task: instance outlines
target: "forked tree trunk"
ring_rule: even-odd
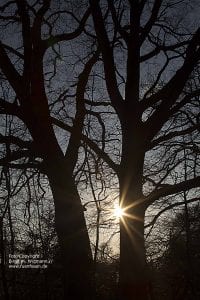
[[[69,300],[88,300],[92,299],[93,290],[92,279],[92,256],[89,238],[85,221],[83,209],[73,178],[68,173],[63,164],[57,164],[49,173],[49,179],[54,199],[55,207],[55,221],[57,233],[61,251],[61,255],[64,272],[64,299]]]

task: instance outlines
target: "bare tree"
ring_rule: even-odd
[[[181,174],[183,147],[189,147],[193,153],[199,151],[197,136],[199,135],[199,88],[200,30],[197,23],[192,23],[188,16],[189,25],[185,23],[186,19],[184,13],[185,9],[190,10],[195,18],[195,3],[186,1],[177,2],[160,0],[150,1],[96,1],[90,0],[95,32],[101,52],[108,96],[115,110],[121,124],[122,142],[121,160],[119,165],[113,165],[119,179],[120,193],[120,204],[124,211],[124,215],[121,222],[120,259],[120,299],[149,299],[149,282],[146,267],[144,236],[144,221],[146,209],[158,199],[185,191],[200,186],[200,176],[191,172],[186,180]],[[180,145],[179,137],[184,136],[193,136],[193,140],[189,139],[184,145]],[[173,172],[179,174],[174,181],[170,177]]]
[[[72,41],[83,33],[85,24],[90,12],[86,5],[80,6],[80,11],[76,15],[78,3],[65,3],[65,1],[33,1],[17,0],[15,1],[4,1],[0,8],[1,15],[0,17],[2,34],[0,48],[1,87],[0,110],[2,117],[1,123],[2,129],[6,127],[5,116],[12,116],[14,126],[8,134],[7,129],[1,131],[0,140],[2,147],[0,164],[9,168],[18,169],[37,169],[47,176],[53,196],[55,208],[55,224],[62,255],[62,261],[64,269],[64,286],[66,299],[89,299],[91,292],[92,255],[82,206],[76,185],[73,172],[78,158],[78,152],[80,144],[80,138],[85,118],[84,95],[91,70],[98,57],[98,52],[87,53],[87,62],[75,72],[75,78],[70,78],[71,84],[66,79],[64,87],[60,87],[56,77],[59,63],[63,58],[58,44],[63,42],[67,48],[72,46]],[[72,130],[70,137],[65,138],[65,150],[59,140],[60,136],[55,131],[53,117],[59,117],[60,106],[64,106],[62,111],[71,122]],[[69,104],[68,95],[70,89],[69,95],[73,89],[72,105]],[[79,61],[84,60],[84,56],[79,54]],[[72,68],[74,62],[68,61]],[[56,96],[56,91],[59,91],[59,97]],[[65,23],[59,23],[62,18]],[[49,51],[47,56],[44,55]]]

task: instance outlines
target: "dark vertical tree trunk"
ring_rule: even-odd
[[[71,300],[88,300],[92,299],[93,290],[92,279],[92,274],[93,264],[89,238],[85,221],[83,209],[77,189],[73,178],[69,175],[64,162],[62,163],[58,163],[51,168],[48,175],[54,199],[55,207],[55,222],[61,253],[62,263],[64,270],[64,299]]]
[[[135,132],[135,138],[133,138],[134,129],[130,130],[126,128],[124,136],[122,154],[120,178],[119,182],[120,184],[120,197],[121,205],[125,210],[125,214],[120,223],[120,299],[127,300],[145,300],[150,299],[149,292],[149,282],[147,269],[145,248],[144,231],[144,223],[146,204],[143,200],[144,199],[142,191],[143,181],[143,168],[145,152],[144,149],[144,144],[142,143],[140,131]]]
[[[120,225],[120,299],[129,300],[145,300],[149,299],[149,282],[147,272],[146,258],[145,254],[144,231],[144,215],[145,211],[143,207],[142,206],[129,209],[127,213],[132,215],[132,217],[124,217]]]

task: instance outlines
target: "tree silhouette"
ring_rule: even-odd
[[[158,282],[156,294],[158,299],[161,297],[164,299],[199,299],[199,261],[198,248],[199,243],[198,239],[199,227],[199,221],[198,217],[199,213],[199,205],[197,204],[187,209],[182,210],[177,213],[171,222],[165,224],[166,228],[166,231],[169,231],[170,237],[168,241],[168,245],[162,257],[158,258],[156,272],[157,272],[156,279]],[[190,234],[188,238],[188,223],[189,225]]]
[[[200,177],[192,172],[186,181],[177,166],[181,167],[181,151],[188,145],[194,145],[192,152],[199,152],[195,137],[175,150],[175,145],[181,136],[199,132],[199,108],[198,67],[200,56],[200,32],[198,25],[185,27],[184,20],[184,9],[188,8],[188,1],[175,2],[158,0],[152,1],[90,1],[94,25],[94,29],[102,55],[107,92],[121,124],[122,141],[121,162],[114,167],[119,179],[121,205],[127,213],[121,221],[120,236],[120,297],[124,299],[149,299],[149,286],[146,268],[144,237],[144,221],[146,209],[157,199],[191,189],[200,185]],[[154,165],[154,172],[149,169],[149,175],[145,176],[145,164],[150,166],[151,159],[155,161],[157,148],[161,155],[160,165]],[[170,181],[170,175],[173,171],[179,173],[175,181]],[[170,153],[166,152],[168,147],[172,147]],[[145,184],[152,187],[145,190]],[[178,17],[182,14],[182,20]]]
[[[52,117],[53,113],[59,115],[59,107],[55,102],[55,95],[50,94],[48,87],[55,76],[57,60],[59,55],[56,49],[56,44],[63,42],[69,42],[80,36],[84,29],[85,23],[90,13],[86,6],[82,8],[80,19],[75,16],[75,10],[66,8],[64,2],[51,4],[50,0],[40,2],[18,1],[8,1],[1,5],[1,28],[5,28],[5,34],[1,35],[0,51],[1,87],[0,109],[3,116],[2,121],[2,129],[5,125],[4,116],[12,116],[14,127],[10,132],[4,131],[0,137],[0,141],[3,146],[1,161],[2,166],[19,169],[35,168],[47,176],[53,196],[55,208],[55,224],[61,251],[64,273],[64,286],[66,299],[88,299],[91,289],[91,275],[92,257],[83,209],[77,189],[73,173],[76,164],[85,114],[84,101],[83,102],[85,90],[92,67],[98,56],[97,52],[91,54],[83,68],[79,72],[78,80],[74,79],[74,105],[71,109],[73,112],[73,129],[70,138],[66,138],[66,146],[65,151],[59,143],[59,138],[56,134]],[[57,24],[57,16],[64,14],[71,17],[71,26]],[[66,94],[63,89],[57,100],[61,103]],[[48,50],[51,54],[44,56]],[[48,65],[48,57],[52,63]],[[55,91],[57,86],[53,86]]]

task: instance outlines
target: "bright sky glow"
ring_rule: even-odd
[[[121,219],[123,217],[124,213],[124,209],[122,208],[118,205],[114,208],[113,213],[114,217]]]

